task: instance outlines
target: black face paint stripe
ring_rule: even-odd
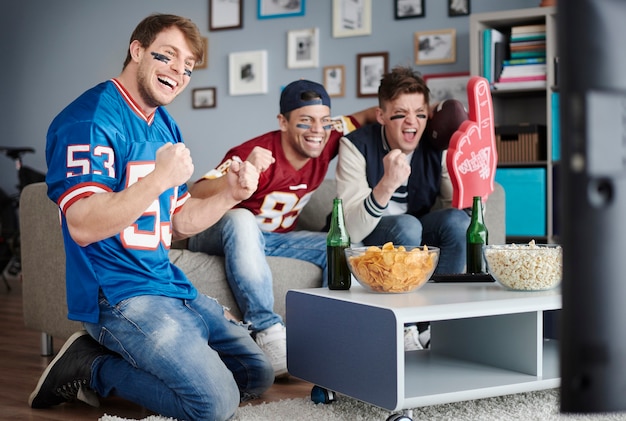
[[[155,52],[151,52],[151,54],[155,60],[157,60],[167,64],[172,60],[168,57],[162,54]],[[191,77],[192,73],[192,71],[188,69],[184,69],[184,74],[189,77]]]
[[[390,120],[402,119],[406,117],[405,115],[395,115],[390,117]],[[420,119],[426,119],[428,115],[424,114],[417,114],[416,117]]]
[[[165,63],[169,63],[171,59],[168,57],[162,54],[155,52],[151,52],[151,54],[155,60],[161,61]]]

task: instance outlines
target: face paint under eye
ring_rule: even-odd
[[[296,127],[300,129],[309,130],[311,127],[311,125],[304,124],[300,123],[299,123],[295,125],[297,126]]]
[[[192,71],[188,69],[185,69],[184,72],[185,75],[189,77],[191,77],[192,73]]]
[[[390,120],[403,119],[407,116],[400,114],[396,114],[398,115],[394,115],[390,117]]]
[[[425,114],[418,114],[415,116],[419,119],[426,119],[427,117],[427,115]]]
[[[324,125],[322,128],[325,130],[330,130],[334,127],[333,126],[332,124],[327,124],[329,125]]]
[[[161,61],[161,62],[165,63],[169,63],[171,59],[168,57],[162,54],[155,52],[151,52],[151,54],[155,60]]]

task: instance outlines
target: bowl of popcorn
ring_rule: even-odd
[[[345,250],[348,265],[352,273],[360,285],[372,292],[383,293],[405,293],[417,290],[429,280],[437,265],[440,249],[435,247],[422,246],[418,247],[400,246],[395,246],[391,243],[387,243],[380,247],[376,246],[349,248]]]
[[[486,245],[483,250],[489,272],[498,283],[511,290],[532,291],[548,290],[560,285],[562,278],[562,249],[560,245],[554,244],[536,244],[534,240],[527,244]]]

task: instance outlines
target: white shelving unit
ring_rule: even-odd
[[[552,388],[560,386],[557,340],[544,339],[543,324],[544,311],[561,309],[560,289],[527,293],[507,290],[494,283],[448,283],[426,285],[414,294],[372,294],[357,284],[348,291],[333,291],[323,288],[288,291],[286,299],[288,369],[290,374],[325,388],[392,411],[437,404]],[[403,331],[405,323],[431,321],[431,346],[430,350],[404,351]]]
[[[546,24],[546,45],[547,87],[538,89],[502,91],[492,90],[495,125],[515,125],[525,123],[546,125],[546,141],[545,160],[535,162],[513,163],[502,163],[498,168],[527,169],[545,168],[545,201],[542,205],[545,210],[545,229],[542,235],[529,235],[528,237],[555,243],[555,174],[556,162],[553,158],[553,147],[555,139],[553,139],[552,94],[556,86],[556,75],[555,60],[558,56],[556,37],[556,7],[539,7],[496,12],[470,14],[470,71],[472,75],[482,75],[482,34],[485,29],[494,28],[506,33],[512,26],[542,24]],[[522,198],[510,197],[505,184],[504,188],[507,193],[507,211],[512,210],[510,204],[523,203]],[[512,236],[507,231],[507,237]]]

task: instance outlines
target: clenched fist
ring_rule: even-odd
[[[384,174],[383,179],[393,187],[393,192],[407,180],[411,172],[411,168],[407,160],[407,155],[398,149],[393,149],[383,158]]]
[[[233,199],[240,201],[248,199],[257,188],[260,172],[250,161],[241,162],[238,160],[233,160],[229,170],[226,175],[228,183]]]
[[[178,186],[187,182],[193,173],[194,167],[189,149],[182,143],[175,143],[177,144],[168,143],[157,150],[155,164],[154,174],[163,184],[167,188]]]
[[[270,150],[263,148],[259,146],[255,146],[249,155],[246,160],[251,163],[257,168],[260,173],[268,169],[270,165],[274,163],[275,159],[272,154]]]

